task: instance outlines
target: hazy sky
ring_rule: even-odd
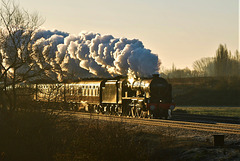
[[[164,67],[171,68],[173,63],[179,68],[183,68],[187,66],[191,68],[194,61],[204,57],[213,57],[220,43],[227,45],[228,49],[234,52],[239,46],[239,0],[40,0],[36,1],[30,0],[18,0],[20,6],[29,11],[36,11],[46,20],[43,26],[47,29],[56,29],[70,33],[77,34],[83,30],[96,32],[102,34],[110,34],[116,37],[125,37],[131,39],[136,38],[143,42],[146,48],[150,49],[153,53],[158,54]]]

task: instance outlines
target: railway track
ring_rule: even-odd
[[[185,121],[201,122],[205,123],[203,122],[210,123],[227,123],[240,124],[240,118],[234,117],[215,116],[205,115],[188,114],[184,113],[175,113],[174,112],[172,120]]]
[[[194,122],[182,121],[170,120],[152,119],[138,118],[122,117],[110,115],[105,115],[92,113],[74,112],[64,112],[65,114],[69,114],[76,117],[77,118],[88,118],[102,120],[111,121],[115,121],[127,123],[144,125],[155,126],[167,127],[183,129],[195,130],[200,131],[213,132],[219,134],[231,134],[240,135],[240,126],[239,124],[219,123],[204,123]]]

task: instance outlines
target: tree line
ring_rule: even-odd
[[[228,50],[226,45],[220,44],[217,50],[216,49],[216,54],[214,57],[210,57],[202,58],[193,62],[193,68],[191,71],[189,68],[181,69],[177,69],[173,64],[172,69],[168,70],[163,70],[162,73],[162,77],[173,78],[196,77],[239,77],[240,75],[240,55],[238,50],[233,54]]]
[[[37,76],[41,75],[41,73],[45,71],[46,67],[42,65],[40,69],[41,60],[38,56],[37,50],[34,50],[33,44],[35,32],[43,23],[42,19],[37,13],[31,14],[26,11],[10,0],[1,0],[0,15],[0,107],[5,105],[7,101],[10,110],[16,109],[17,99],[16,86],[17,84],[25,81]],[[13,90],[7,90],[7,88],[11,88]]]

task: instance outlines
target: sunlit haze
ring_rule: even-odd
[[[226,44],[229,50],[233,52],[239,48],[239,0],[147,0],[123,0],[119,1],[111,0],[93,0],[89,1],[83,0],[40,0],[36,1],[28,0],[18,0],[19,5],[30,12],[37,12],[46,20],[43,26],[47,29],[54,29],[78,35],[81,31],[91,31],[102,34],[110,34],[116,37],[124,37],[130,39],[138,39],[143,42],[145,48],[152,50],[152,53],[158,54],[163,66],[170,69],[173,63],[178,68],[183,68],[187,67],[191,68],[194,61],[204,57],[210,57],[214,56],[219,44]]]

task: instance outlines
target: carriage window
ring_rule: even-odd
[[[88,96],[91,96],[91,89],[89,87],[88,92]]]
[[[99,96],[99,89],[100,88],[96,87],[96,91],[94,92],[96,92],[96,96]]]
[[[70,95],[73,95],[74,94],[74,90],[73,86],[71,86],[70,91]]]
[[[78,95],[81,95],[82,91],[80,87],[78,87]]]

